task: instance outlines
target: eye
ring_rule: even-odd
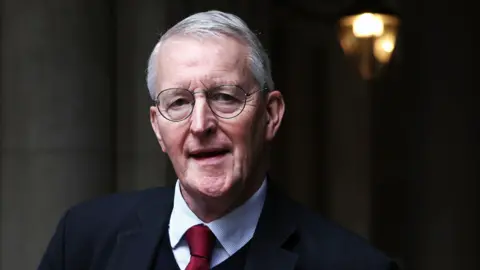
[[[180,107],[186,105],[190,104],[189,103],[189,101],[187,99],[183,98],[178,98],[173,100],[169,103],[169,107]]]
[[[210,99],[213,101],[222,102],[234,102],[238,100],[233,96],[231,94],[219,92],[215,92],[210,95]]]

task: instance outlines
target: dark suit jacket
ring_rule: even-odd
[[[61,220],[39,266],[39,270],[143,270],[151,269],[151,263],[155,255],[156,246],[167,231],[167,226],[173,205],[174,188],[156,188],[143,191],[108,196],[78,205],[67,211]],[[273,188],[269,186],[264,207],[246,259],[246,270],[318,270],[389,270],[397,268],[389,259],[369,245],[361,238],[324,219],[289,199]]]

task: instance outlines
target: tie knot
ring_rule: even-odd
[[[199,257],[207,259],[209,261],[211,257],[212,252],[215,242],[215,236],[207,226],[199,224],[201,225],[196,225],[188,229],[186,233],[186,239],[190,249],[191,256]]]

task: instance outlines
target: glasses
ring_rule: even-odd
[[[246,104],[247,98],[260,90],[248,93],[240,87],[235,85],[223,85],[202,91],[194,92],[187,89],[179,88],[173,88],[162,90],[157,96],[155,103],[158,110],[161,115],[168,120],[175,122],[184,120],[192,114],[196,102],[194,94],[204,92],[208,105],[214,114],[220,118],[229,119],[236,117],[242,112]]]

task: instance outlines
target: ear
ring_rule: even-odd
[[[266,133],[265,131],[266,140],[269,141],[273,140],[281,124],[284,115],[285,109],[285,105],[284,100],[282,95],[279,91],[275,90],[268,93],[266,99]]]
[[[152,127],[153,130],[155,134],[163,152],[166,152],[166,149],[161,135],[160,128],[160,121],[163,119],[160,119],[161,115],[159,115],[159,113],[156,107],[155,106],[151,106],[150,109],[150,120]]]

